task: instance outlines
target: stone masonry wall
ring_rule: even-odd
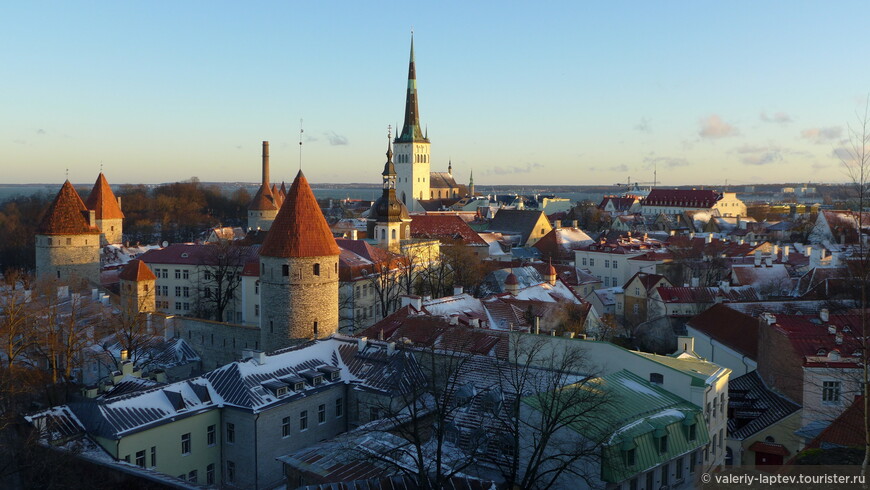
[[[108,244],[118,244],[122,243],[123,219],[97,219],[96,223],[101,232],[100,241],[100,245],[104,246]]]
[[[301,258],[277,258],[261,256],[261,306],[262,324],[260,345],[262,350],[271,351],[292,345],[301,339],[324,338],[338,331],[338,256],[309,257]],[[283,275],[283,265],[289,266],[287,277]],[[315,264],[319,264],[319,276],[314,273]],[[315,321],[317,325],[316,335],[314,329]]]
[[[276,217],[279,210],[258,210],[256,211],[248,211],[248,227],[254,230],[259,229],[268,231]]]
[[[202,371],[208,371],[223,365],[241,359],[242,349],[261,349],[259,328],[253,326],[233,324],[185,317],[174,317],[175,332],[176,336],[185,339],[196,351],[202,358]]]
[[[100,284],[100,278],[99,235],[36,235],[36,268],[37,278],[59,280],[63,282],[70,283],[76,280],[84,279],[96,284]]]

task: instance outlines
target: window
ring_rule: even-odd
[[[720,402],[720,414],[723,415],[726,407],[725,399],[725,395],[724,393],[720,393],[720,398],[719,396]]]
[[[612,263],[612,268],[616,269],[618,264],[616,260],[615,259]]]
[[[582,265],[585,266],[587,265],[587,260],[584,256],[584,258],[582,258]]]
[[[204,279],[207,280],[211,280],[211,272],[207,270],[205,271],[204,272]]]
[[[326,419],[326,406],[325,404],[321,404],[318,408],[318,423],[321,424],[325,423]]]
[[[650,383],[660,385],[664,384],[663,383],[663,375],[660,373],[650,373],[649,378]]]
[[[675,473],[675,480],[680,482],[683,478],[683,458],[681,457],[676,460]]]
[[[840,382],[836,381],[823,381],[822,402],[834,404],[840,402]]]
[[[197,471],[198,470],[193,470],[189,472],[188,477],[188,481],[192,482],[193,483],[197,483],[198,476]]]
[[[714,395],[712,402],[712,410],[711,414],[714,418],[716,416],[717,408],[717,399]]]
[[[313,266],[313,273],[315,276],[319,276],[320,274],[320,265],[319,263],[315,263]]]
[[[590,267],[594,266],[594,258],[589,258],[589,265]]]
[[[696,465],[697,465],[697,452],[693,452],[690,454],[689,469],[690,474],[694,474]]]
[[[693,424],[689,426],[688,431],[688,440],[691,441],[695,441],[697,437],[697,428],[696,424]]]
[[[235,442],[235,437],[234,424],[232,423],[227,423],[226,426],[226,442],[231,444]]]
[[[282,420],[282,437],[288,437],[290,434],[290,417],[284,417]]]
[[[227,460],[226,465],[226,478],[227,482],[234,482],[235,480],[235,463],[232,461]]]
[[[216,442],[216,426],[214,425],[209,425],[207,428],[207,442],[208,446],[214,446]]]
[[[206,483],[209,484],[214,484],[215,482],[215,465],[210,463],[207,467],[207,471],[206,476],[207,480]]]
[[[182,271],[183,277],[183,279],[189,279],[189,270],[186,269]]]
[[[630,480],[629,486],[629,490],[638,490],[638,482],[637,478],[633,478],[635,479]]]
[[[72,243],[72,242],[71,238],[66,238],[66,245],[71,245]]]
[[[716,454],[717,444],[717,439],[718,435],[714,434],[712,439],[712,443],[710,446],[711,453],[714,458]]]
[[[648,489],[653,489],[654,487],[654,471],[651,471],[647,473],[646,478],[646,484],[645,488]]]
[[[175,289],[175,295],[176,297],[180,297],[181,295],[181,288],[180,286],[176,286]]]
[[[282,272],[282,276],[287,277],[289,276],[289,265],[285,264],[284,263],[281,267]]]
[[[666,453],[668,450],[668,438],[667,434],[666,434],[659,438],[658,447],[660,453]]]
[[[370,407],[370,420],[376,420],[380,417],[378,415],[378,411],[377,407]]]
[[[182,455],[187,455],[191,453],[191,433],[186,433],[181,436],[181,449]]]
[[[184,298],[190,297],[190,288],[185,286],[184,288],[183,286],[183,297],[186,297]]]
[[[260,309],[259,304],[255,304],[254,307],[254,312],[255,316],[259,316],[260,314]]]
[[[661,470],[661,483],[662,487],[666,487],[668,485],[669,475],[669,463],[666,463],[662,465]]]
[[[308,417],[307,410],[304,410],[300,413],[299,418],[299,431],[303,431],[307,430],[308,426]]]
[[[627,450],[623,452],[624,464],[627,466],[634,466],[636,463],[636,452],[635,448]]]
[[[151,456],[151,467],[156,467],[157,465],[157,455],[156,446],[152,446],[150,450]]]
[[[190,304],[189,302],[185,302],[181,305],[183,306],[183,311],[189,311],[190,309]]]
[[[181,271],[179,269],[175,269],[174,271],[176,280],[177,279],[181,279]]]
[[[335,400],[335,417],[338,418],[343,416],[343,398],[339,398]]]
[[[135,464],[140,467],[145,467],[146,463],[146,454],[145,450],[140,450],[142,451],[137,451]]]
[[[318,323],[319,322],[315,321],[313,323],[313,335],[316,339],[318,336]]]
[[[255,295],[259,295],[260,281],[256,281],[255,284]]]
[[[610,260],[605,260],[604,262],[604,266],[605,268],[609,268],[610,266]]]
[[[610,285],[610,279],[609,277],[605,277],[604,279],[604,283],[605,287],[609,287]]]

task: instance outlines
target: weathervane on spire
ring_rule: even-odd
[[[100,173],[103,173],[103,162],[101,159],[100,164]]]
[[[391,130],[392,126],[390,125],[388,125],[388,140],[391,139]]]

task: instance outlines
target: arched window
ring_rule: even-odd
[[[382,228],[381,231],[381,239],[386,239],[386,230]]]
[[[319,263],[315,263],[313,266],[313,273],[315,276],[319,276],[320,274],[320,265]]]
[[[396,238],[396,231],[397,230],[393,229],[391,231],[391,236],[394,241]]]
[[[286,276],[285,277],[289,276],[289,266],[288,264],[284,264],[281,266],[282,270],[282,276]]]
[[[314,338],[317,338],[318,336],[318,323],[319,322],[315,321],[313,323],[313,334]]]

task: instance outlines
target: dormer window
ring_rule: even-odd
[[[283,397],[281,396],[286,396],[288,393],[288,388],[286,387],[281,387],[277,389],[276,388],[275,394],[276,392],[276,396]]]
[[[296,382],[294,385],[294,391],[300,391],[304,390],[304,382],[303,382],[299,381],[301,382]]]

